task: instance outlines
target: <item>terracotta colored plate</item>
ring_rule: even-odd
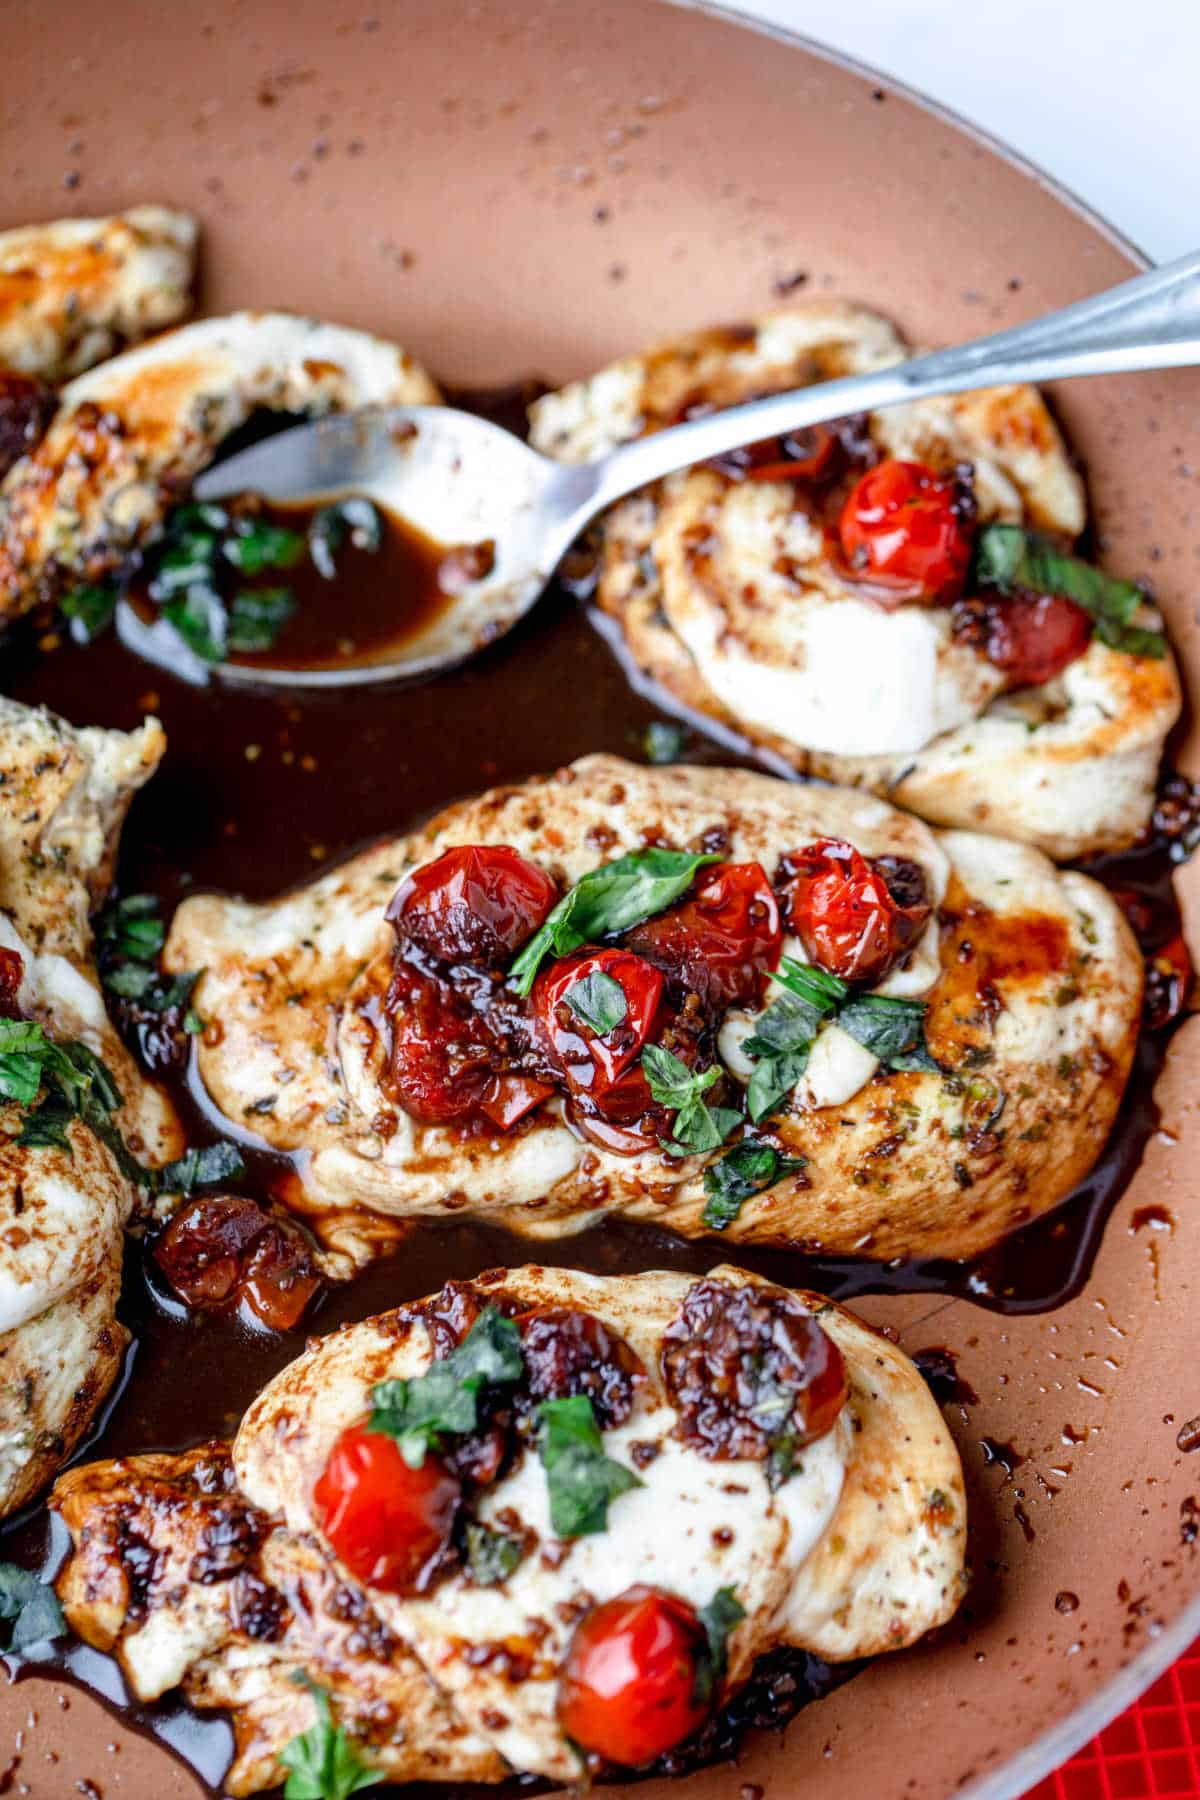
[[[944,115],[796,42],[648,0],[67,0],[6,0],[0,223],[161,198],[195,210],[205,223],[205,306],[278,305],[325,314],[397,337],[445,377],[478,383],[533,370],[560,379],[668,332],[779,305],[781,293],[842,294],[880,303],[918,340],[949,342],[1088,293],[1129,273],[1135,254],[1046,181]],[[690,1783],[697,1800],[755,1781],[772,1797],[936,1800],[958,1790],[993,1800],[1020,1792],[1134,1695],[1200,1628],[1191,1518],[1200,1469],[1176,1450],[1178,1425],[1200,1411],[1199,1025],[1177,1034],[1161,1089],[1162,1124],[1136,1183],[1116,1208],[1087,1291],[1056,1313],[1007,1320],[957,1301],[869,1301],[862,1310],[899,1327],[908,1349],[950,1343],[980,1401],[954,1418],[974,1502],[974,1591],[958,1625],[935,1644],[881,1663],[797,1719],[783,1742],[753,1743],[737,1776],[724,1769]],[[1056,397],[1072,440],[1087,462],[1099,527],[1113,568],[1155,582],[1195,690],[1200,654],[1194,599],[1200,550],[1200,373],[1077,384]],[[28,1682],[0,1697],[0,1745],[24,1732],[9,1790],[59,1800],[88,1778],[108,1797],[191,1795],[192,1778],[159,1751],[118,1731],[93,1703]],[[982,1438],[1014,1443],[1027,1459],[1012,1478],[984,1462]],[[1134,1216],[1151,1200],[1174,1220],[1169,1230],[1138,1231]],[[1185,875],[1189,916],[1200,940],[1200,881]],[[1176,759],[1195,769],[1196,745],[1182,745]]]

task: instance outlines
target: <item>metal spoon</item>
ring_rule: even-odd
[[[207,502],[251,491],[278,503],[310,501],[363,492],[440,542],[453,545],[493,540],[496,560],[487,578],[469,582],[428,628],[383,663],[313,670],[221,665],[221,678],[256,685],[332,687],[423,677],[456,665],[512,628],[537,600],[565,551],[594,517],[623,496],[679,469],[750,444],[858,412],[984,386],[1200,364],[1200,252],[1033,321],[869,374],[781,392],[638,439],[589,464],[551,462],[500,427],[452,408],[410,407],[336,415],[283,432],[213,467],[194,483],[194,497]]]

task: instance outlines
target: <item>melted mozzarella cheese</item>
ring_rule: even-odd
[[[565,1781],[578,1777],[578,1759],[556,1718],[557,1675],[581,1612],[638,1584],[655,1585],[702,1609],[721,1587],[732,1587],[746,1615],[742,1643],[736,1632],[728,1645],[731,1675],[739,1677],[788,1600],[798,1571],[828,1526],[842,1491],[848,1447],[843,1425],[805,1450],[799,1471],[772,1496],[761,1462],[707,1460],[672,1436],[677,1416],[668,1405],[642,1403],[623,1425],[605,1433],[605,1454],[632,1469],[634,1445],[652,1444],[657,1452],[640,1472],[641,1485],[611,1502],[606,1531],[559,1545],[551,1525],[546,1475],[536,1454],[526,1453],[512,1473],[484,1496],[479,1517],[495,1529],[515,1531],[514,1517],[538,1542],[501,1586],[476,1587],[459,1578],[442,1583],[430,1601],[397,1602],[388,1609],[389,1624],[410,1642],[467,1723],[516,1767]],[[488,1645],[529,1646],[535,1661],[530,1677],[514,1685],[503,1663],[480,1653]]]

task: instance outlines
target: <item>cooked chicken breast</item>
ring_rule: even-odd
[[[452,806],[411,838],[381,843],[315,882],[265,906],[200,895],[178,908],[164,954],[169,970],[203,970],[194,1003],[215,1025],[197,1045],[197,1074],[233,1130],[298,1156],[290,1203],[314,1212],[328,1240],[356,1258],[370,1254],[369,1213],[450,1218],[467,1211],[532,1236],[568,1234],[615,1210],[694,1236],[706,1232],[704,1170],[716,1156],[606,1150],[571,1127],[556,1095],[503,1134],[420,1123],[397,1104],[388,1076],[391,1030],[386,1006],[396,943],[383,914],[400,879],[454,845],[509,845],[567,887],[603,864],[646,845],[717,850],[736,864],[756,860],[770,877],[783,858],[823,837],[846,840],[866,858],[900,858],[916,866],[934,913],[904,959],[879,986],[885,996],[927,1001],[926,1035],[941,1072],[889,1071],[836,1024],[821,1030],[802,1077],[780,1111],[772,1141],[805,1166],[746,1202],[728,1229],[732,1239],[876,1256],[971,1256],[1064,1197],[1099,1156],[1127,1078],[1138,1028],[1142,961],[1118,908],[1101,886],[1022,845],[967,833],[936,835],[919,821],[865,794],[730,770],[642,767],[594,755],[555,775]],[[734,1077],[747,1077],[739,1049],[755,1019],[731,1009],[720,1032],[720,1052]],[[784,951],[806,955],[789,935]]]
[[[129,343],[178,322],[189,310],[198,229],[192,216],[157,205],[143,205],[109,217],[64,219],[0,232],[0,365],[54,383],[76,376]]]
[[[222,441],[257,409],[313,415],[371,405],[430,403],[439,398],[430,378],[396,347],[361,332],[283,313],[242,313],[195,323],[112,360],[69,384],[41,444],[12,468],[0,488],[0,616],[21,613],[41,598],[52,597],[67,579],[98,580],[117,571],[131,550],[154,535],[169,505],[185,496],[189,483],[208,463]]]
[[[313,1720],[312,1701],[286,1679],[294,1669],[325,1690],[364,1761],[392,1778],[497,1779],[517,1771],[578,1780],[581,1762],[558,1716],[559,1679],[576,1624],[593,1609],[645,1582],[699,1611],[728,1588],[742,1611],[729,1636],[720,1704],[744,1685],[763,1653],[787,1645],[837,1661],[903,1647],[952,1615],[964,1589],[965,1503],[958,1457],[936,1404],[906,1356],[849,1314],[816,1295],[794,1295],[728,1266],[702,1280],[660,1273],[606,1279],[532,1267],[492,1274],[321,1339],[273,1381],[245,1415],[228,1461],[222,1447],[80,1467],[61,1479],[54,1496],[76,1546],[58,1582],[70,1624],[88,1642],[117,1654],[135,1696],[145,1702],[179,1684],[195,1706],[232,1708],[237,1748],[228,1791],[248,1795],[281,1779],[280,1750]],[[478,1582],[455,1556],[414,1592],[363,1583],[336,1557],[314,1489],[341,1434],[367,1416],[376,1383],[420,1377],[486,1306],[566,1332],[575,1313],[601,1322],[604,1369],[640,1367],[611,1419],[600,1402],[604,1455],[639,1472],[638,1484],[610,1500],[603,1528],[564,1539],[550,1526],[547,1473],[531,1438],[518,1432],[494,1480],[466,1488],[476,1522],[519,1539],[522,1554],[496,1581]],[[769,1341],[784,1313],[810,1332],[813,1318],[840,1354],[846,1397],[785,1478],[771,1486],[762,1444],[696,1436],[697,1365],[682,1375],[666,1354],[700,1304],[736,1336],[731,1355]],[[595,1357],[569,1378],[555,1355],[535,1370],[526,1338],[526,1375],[534,1398],[602,1390]]]
[[[732,480],[711,468],[680,473],[616,506],[605,523],[598,602],[617,623],[635,667],[702,722],[714,720],[792,767],[877,792],[940,824],[1004,833],[1065,859],[1130,843],[1148,821],[1161,748],[1182,704],[1174,660],[1134,656],[1094,641],[1054,681],[1007,696],[1005,673],[954,626],[948,605],[876,605],[831,553],[828,536],[786,480]],[[759,393],[886,367],[909,353],[893,326],[862,307],[824,301],[738,330],[705,332],[620,363],[535,403],[530,414],[534,446],[565,460],[581,461],[704,407],[730,405]],[[1069,541],[1085,526],[1084,490],[1052,418],[1035,389],[1011,387],[887,408],[863,422],[877,454],[921,462],[945,474],[970,463],[979,520],[1031,525]]]
[[[147,1165],[160,1166],[184,1148],[179,1125],[166,1098],[144,1080],[108,1018],[94,964],[89,914],[107,890],[121,824],[134,792],[153,772],[165,747],[160,725],[150,719],[136,733],[74,728],[44,712],[0,699],[0,951],[19,957],[19,985],[10,998],[22,1017],[37,1022],[54,1041],[82,1043],[107,1065],[123,1099],[113,1118],[131,1148]],[[125,1228],[138,1196],[111,1149],[78,1117],[65,1124],[65,1142],[21,1142],[27,1109],[0,1102],[0,1515],[16,1510],[52,1476],[80,1440],[115,1377],[128,1333],[115,1321]]]

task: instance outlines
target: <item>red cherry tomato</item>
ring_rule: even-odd
[[[651,1036],[659,1010],[663,986],[663,973],[642,958],[623,949],[585,950],[550,965],[536,980],[531,1001],[534,1016],[570,1091],[600,1103],[618,1087]],[[570,993],[585,978],[598,974],[608,977],[621,988],[627,1009],[622,1020],[608,1032],[598,1033],[568,1005]]]
[[[897,590],[897,604],[903,599],[950,600],[962,589],[970,556],[970,540],[957,504],[954,484],[921,463],[887,459],[860,479],[845,502],[839,525],[841,548],[851,571],[869,582]]]
[[[473,963],[491,967],[502,967],[544,921],[559,897],[554,884],[542,870],[507,846],[466,846],[452,849],[412,872],[398,887],[386,914],[402,943],[413,943],[437,960],[449,963]]]
[[[493,1074],[496,1047],[479,1015],[459,1004],[449,986],[404,960],[397,960],[385,1005],[391,1024],[391,1046],[387,1087],[405,1111],[422,1123],[439,1125],[468,1122]]]
[[[356,1577],[368,1585],[399,1593],[418,1591],[432,1563],[449,1538],[461,1494],[460,1484],[437,1457],[428,1452],[420,1469],[409,1468],[394,1439],[356,1424],[341,1432],[313,1492],[321,1528],[335,1552]]]
[[[508,1130],[530,1111],[554,1093],[552,1085],[518,1073],[505,1073],[492,1076],[483,1087],[477,1102],[479,1111],[502,1131]]]
[[[559,1721],[569,1738],[613,1765],[632,1768],[644,1766],[678,1745],[703,1723],[709,1707],[695,1698],[697,1672],[705,1652],[705,1635],[693,1607],[658,1589],[639,1585],[594,1608],[579,1624],[571,1640],[561,1678],[558,1706]]]
[[[783,940],[778,903],[764,870],[758,862],[718,864],[704,872],[703,885],[679,906],[634,928],[624,937],[627,947],[649,960],[689,991],[698,993],[706,1005],[722,1009],[734,1004],[754,1004],[761,998],[765,974],[777,965]]]
[[[1049,681],[1086,652],[1092,637],[1092,619],[1084,609],[1069,599],[1050,595],[1021,595],[986,600],[984,650],[989,660],[1006,672],[1011,687],[1037,686]]]
[[[811,961],[844,980],[876,984],[914,942],[931,911],[916,866],[904,864],[904,904],[894,896],[880,868],[869,863],[849,843],[834,839],[821,839],[781,861],[779,882],[786,921],[800,938]]]

